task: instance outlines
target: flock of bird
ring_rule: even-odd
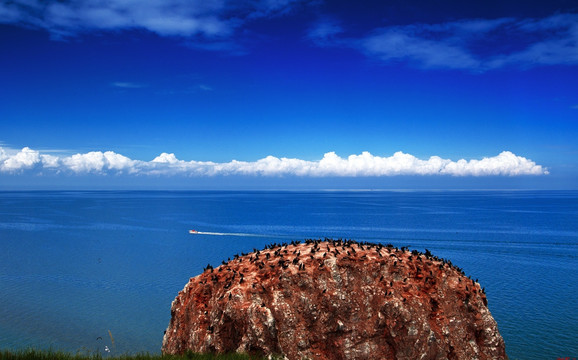
[[[211,281],[215,283],[219,281],[218,273],[226,271],[233,275],[228,276],[224,288],[228,290],[236,279],[243,285],[246,275],[239,269],[229,266],[235,263],[239,265],[244,261],[254,265],[260,270],[267,269],[288,269],[290,265],[297,266],[298,271],[304,271],[307,258],[319,260],[318,268],[322,269],[325,265],[324,259],[330,256],[340,256],[340,260],[366,260],[370,249],[378,257],[388,256],[394,258],[393,267],[404,261],[397,255],[402,254],[409,254],[406,260],[420,262],[424,260],[430,260],[430,263],[437,262],[439,269],[442,270],[446,267],[454,269],[465,277],[463,269],[455,265],[451,261],[435,256],[427,248],[424,253],[404,247],[398,248],[391,244],[363,242],[347,239],[335,239],[326,238],[322,239],[306,239],[303,243],[307,247],[301,246],[302,241],[292,241],[288,243],[270,243],[262,250],[255,249],[250,253],[235,254],[232,259],[223,260],[220,267],[215,268],[209,263],[202,272],[209,272]],[[476,288],[477,278],[475,281],[468,277],[474,293]],[[465,288],[469,293],[470,289],[465,284]],[[480,292],[485,293],[485,289],[481,288]],[[254,283],[253,288],[260,284]],[[431,270],[429,274],[433,277]],[[421,272],[418,266],[417,271]],[[425,281],[429,281],[426,276]]]

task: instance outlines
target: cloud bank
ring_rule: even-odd
[[[270,156],[251,162],[233,160],[225,163],[180,160],[174,154],[163,153],[150,161],[135,160],[111,151],[96,151],[68,156],[56,156],[42,153],[27,147],[17,151],[0,147],[0,174],[5,176],[26,174],[93,175],[171,176],[189,176],[194,177],[239,175],[272,177],[279,176],[320,177],[377,177],[407,175],[427,176],[436,175],[463,176],[501,176],[546,175],[548,170],[532,161],[505,150],[496,156],[468,160],[462,159],[455,161],[434,156],[424,160],[400,151],[388,157],[375,156],[368,152],[343,158],[332,152],[326,153],[320,161],[310,161],[292,158],[281,158]]]

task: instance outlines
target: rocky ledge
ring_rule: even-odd
[[[180,354],[188,350],[196,352],[245,352],[266,355],[275,354],[289,359],[507,359],[504,342],[488,309],[484,289],[450,262],[436,257],[426,250],[426,254],[386,245],[327,239],[271,245],[248,254],[237,255],[215,268],[209,265],[202,274],[192,278],[172,303],[170,323],[163,339],[162,353]]]

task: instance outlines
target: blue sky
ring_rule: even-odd
[[[56,1],[21,0],[0,2],[0,186],[7,188],[363,188],[522,188],[565,189],[578,187],[578,6],[572,1],[334,1],[265,0],[261,1],[110,0]]]

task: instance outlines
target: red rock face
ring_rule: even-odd
[[[504,342],[488,309],[486,297],[479,284],[464,276],[460,269],[431,255],[380,245],[327,240],[275,246],[238,257],[214,269],[209,268],[189,282],[172,303],[170,324],[164,336],[162,352],[179,355],[189,349],[195,352],[241,352],[281,355],[289,359],[507,359]]]

